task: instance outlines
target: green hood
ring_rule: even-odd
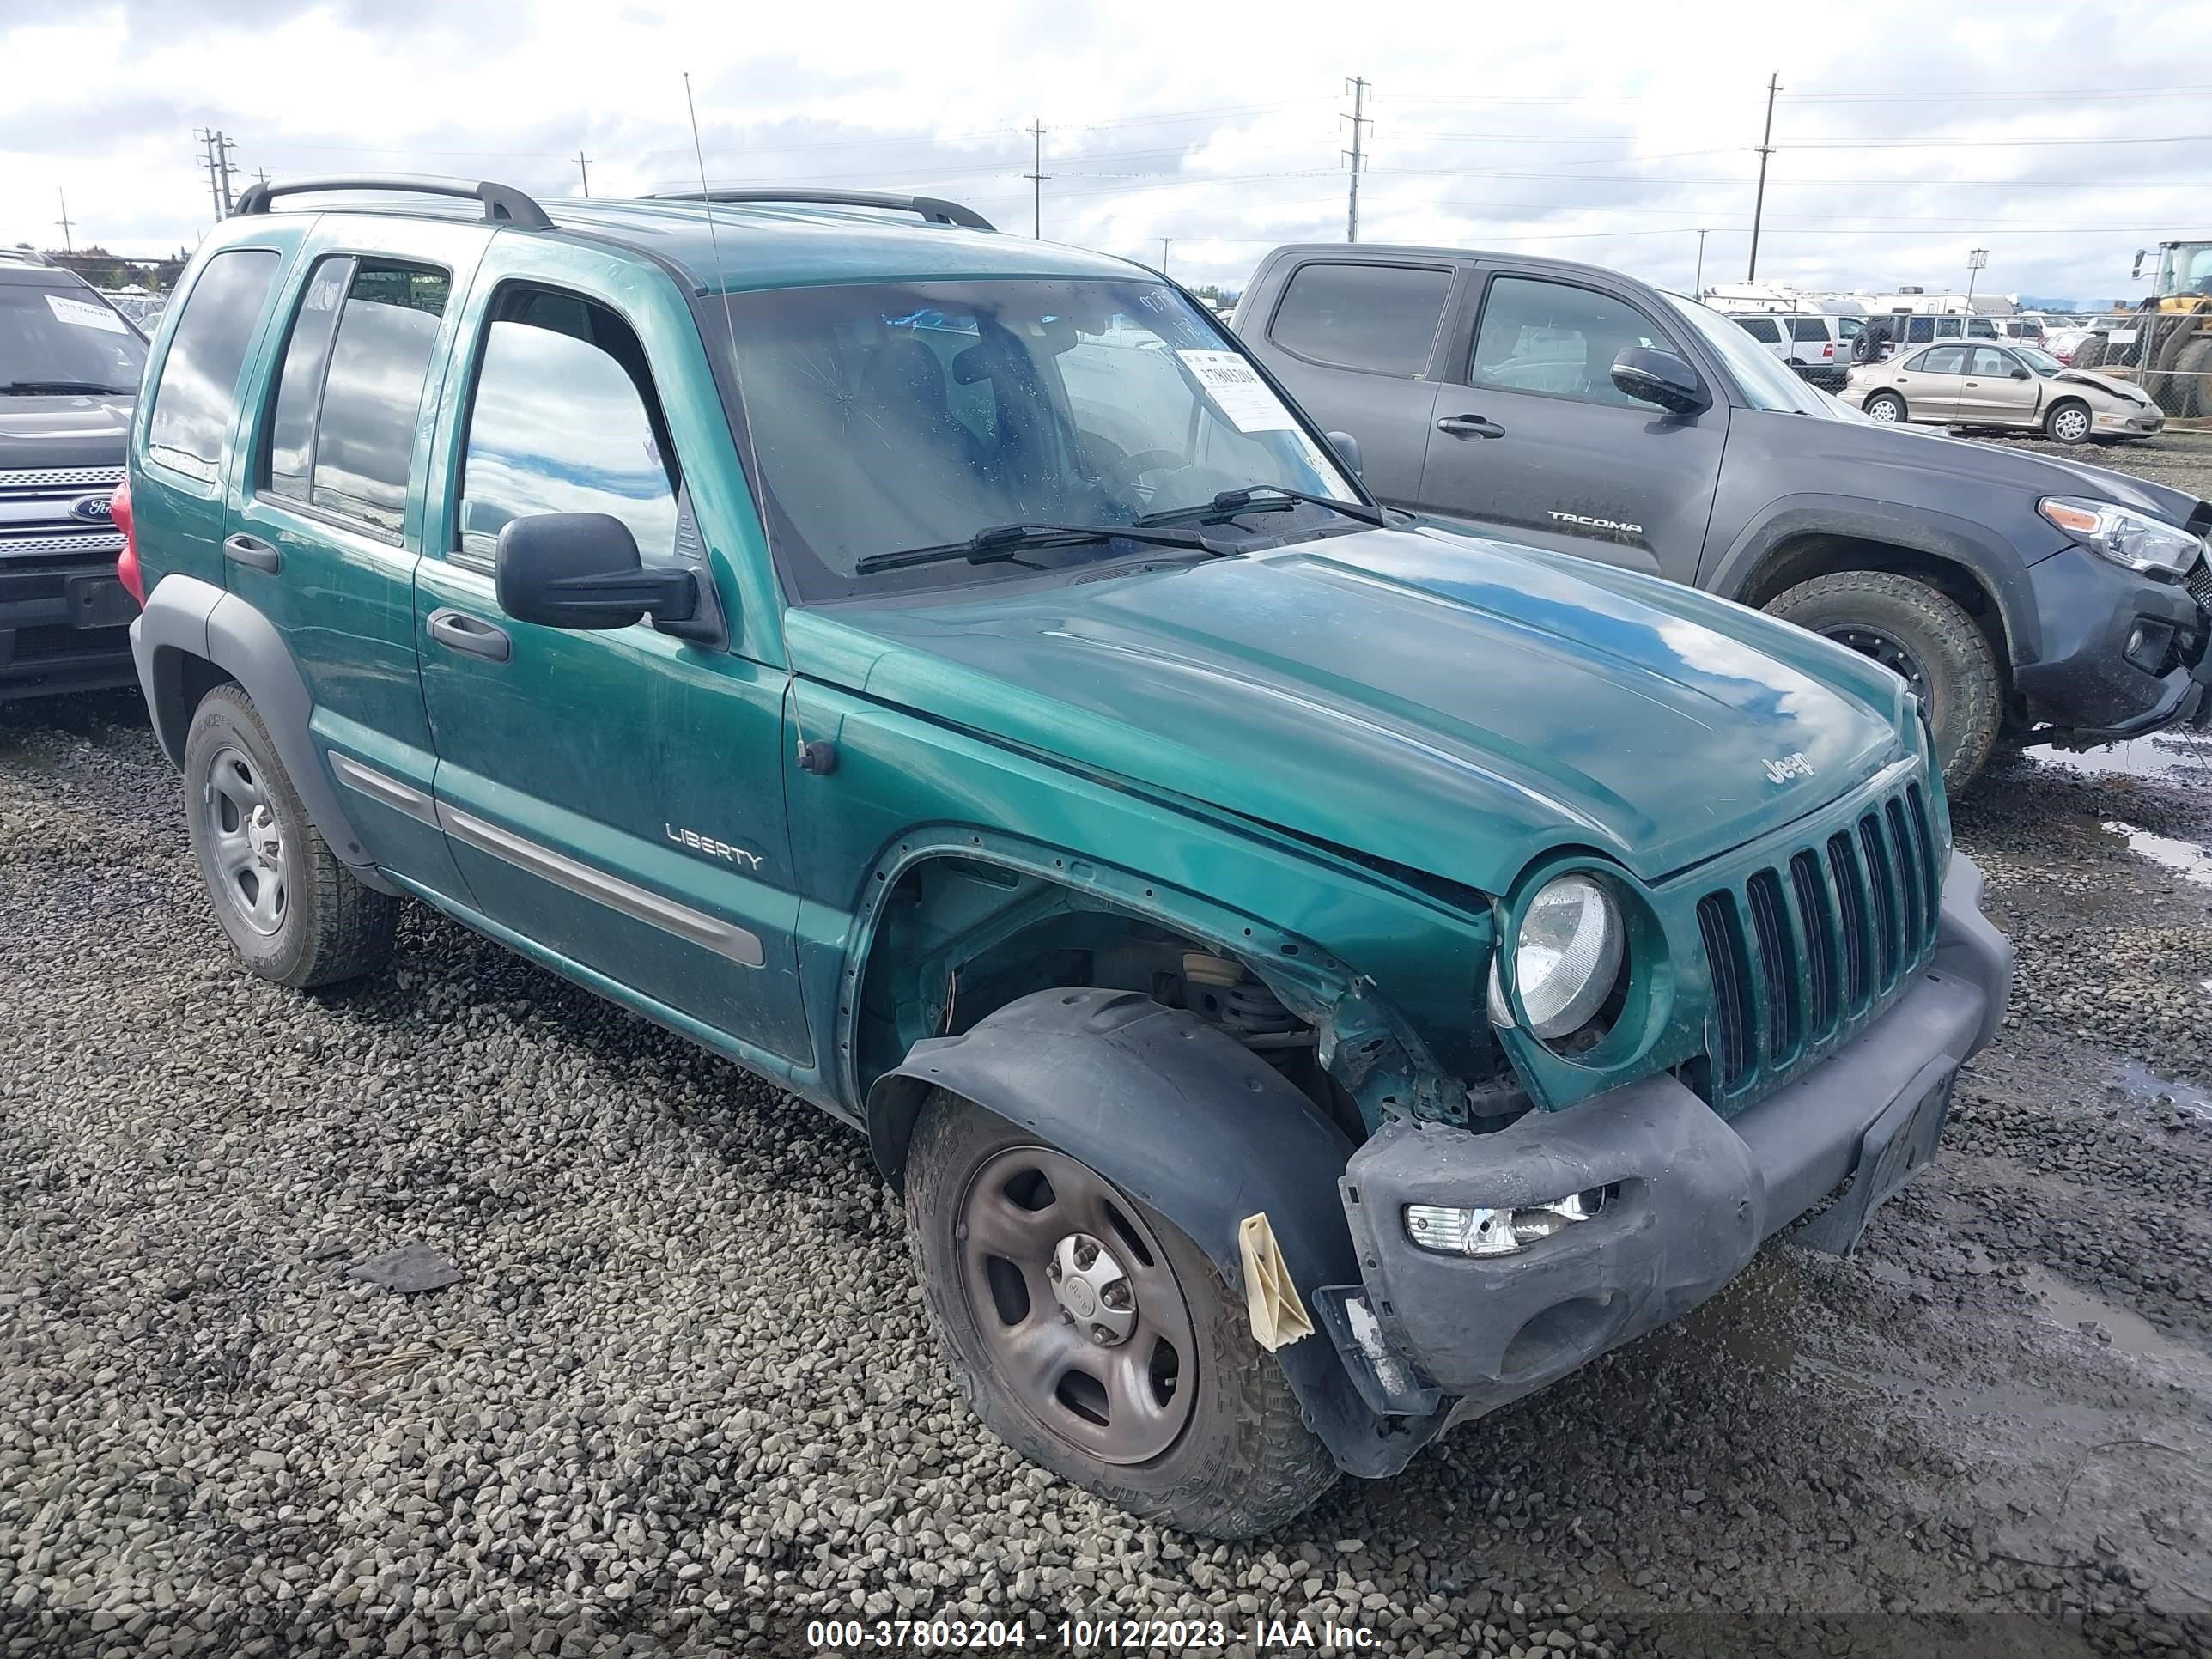
[[[1537,854],[1566,844],[1595,848],[1649,881],[1714,856],[1826,804],[1899,755],[1902,682],[1852,653],[1729,602],[1581,562],[1431,531],[1364,532],[1234,559],[1059,583],[1011,583],[932,599],[792,612],[790,645],[797,672],[1083,767],[1224,807],[1267,823],[1497,893]]]

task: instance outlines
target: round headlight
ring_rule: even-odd
[[[1568,874],[1546,884],[1527,907],[1515,945],[1515,979],[1532,1034],[1547,1041],[1568,1036],[1587,1024],[1606,1002],[1619,976],[1625,950],[1625,931],[1619,908],[1599,881],[1583,874]]]

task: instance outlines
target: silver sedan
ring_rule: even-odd
[[[2147,438],[2161,429],[2166,416],[2136,385],[2111,376],[2069,368],[2046,352],[2030,346],[1953,342],[1932,345],[1884,362],[1856,364],[1840,398],[1876,422],[1914,422],[1958,427],[2039,428],[2057,441],[2071,444],[2089,439]]]

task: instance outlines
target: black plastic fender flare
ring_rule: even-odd
[[[369,854],[343,808],[335,783],[316,750],[310,729],[314,703],[291,653],[273,623],[245,599],[199,579],[173,573],[161,579],[131,629],[134,657],[157,739],[173,766],[181,767],[193,708],[186,702],[185,659],[192,656],[213,664],[235,680],[252,699],[313,823],[332,851],[366,884],[386,893],[398,892],[374,867]]]
[[[1313,1428],[1346,1472],[1372,1478],[1394,1473],[1442,1426],[1443,1414],[1414,1424],[1377,1417],[1362,1401],[1320,1321],[1313,1295],[1320,1286],[1359,1283],[1358,1260],[1336,1185],[1353,1149],[1347,1137],[1274,1069],[1216,1028],[1134,991],[1059,988],[1033,993],[992,1012],[963,1035],[917,1042],[902,1065],[875,1080],[866,1104],[872,1152],[887,1182],[902,1192],[907,1152],[915,1122],[931,1090],[939,1087],[972,1101],[1089,1164],[1180,1227],[1207,1254],[1234,1292],[1244,1286],[1238,1228],[1243,1218],[1263,1210],[1316,1331],[1275,1353]]]

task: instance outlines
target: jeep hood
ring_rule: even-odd
[[[948,596],[793,611],[787,639],[798,673],[1097,775],[1208,804],[1294,833],[1498,893],[1538,854],[1564,844],[1596,848],[1648,881],[1705,860],[1820,806],[1901,754],[1902,683],[1864,659],[1752,611],[1691,591],[1609,572],[1593,580],[1581,562],[1433,531],[1374,530],[1209,562],[1054,581],[1008,582]]]

